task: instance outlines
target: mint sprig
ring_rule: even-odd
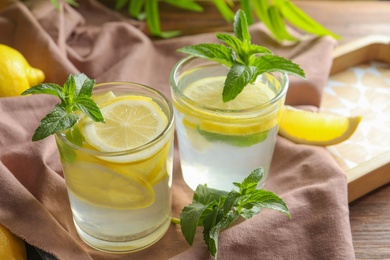
[[[291,218],[291,216],[285,203],[282,199],[275,194],[267,190],[257,189],[257,185],[263,177],[263,169],[259,168],[254,171],[240,183],[233,183],[239,189],[228,192],[209,188],[205,185],[198,185],[193,197],[193,200],[191,204],[183,208],[180,217],[180,223],[182,232],[189,245],[192,245],[196,232],[198,226],[203,226],[203,237],[206,244],[211,255],[217,259],[218,247],[218,237],[221,230],[226,228],[236,221],[239,216],[248,219],[260,213],[262,209],[266,208],[276,210],[284,213]]]
[[[238,10],[234,18],[234,36],[226,33],[217,33],[216,37],[225,44],[200,44],[183,47],[177,50],[181,52],[220,63],[230,68],[225,81],[222,96],[222,101],[227,102],[233,100],[239,95],[246,85],[253,83],[260,74],[268,72],[283,72],[300,77],[305,78],[305,74],[299,65],[285,58],[275,55],[268,48],[251,43],[251,37],[248,28],[247,18],[243,10]]]
[[[75,125],[79,119],[79,115],[74,112],[80,111],[87,115],[95,122],[105,122],[99,108],[91,98],[92,94],[92,90],[95,84],[95,80],[90,79],[84,74],[79,74],[77,75],[70,75],[62,87],[56,84],[50,83],[45,83],[36,85],[24,91],[21,95],[36,94],[47,94],[55,96],[60,99],[61,103],[55,105],[54,109],[42,119],[32,138],[33,141],[37,141],[45,138],[57,132],[68,129]]]

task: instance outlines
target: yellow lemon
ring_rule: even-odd
[[[8,46],[0,44],[0,97],[18,96],[24,91],[32,86],[40,83],[44,81],[45,76],[42,70],[35,68],[31,67],[30,65],[23,55],[18,51]]]
[[[285,106],[281,119],[279,127],[279,134],[284,137],[296,143],[305,144],[325,146],[333,145],[347,140],[356,130],[362,118],[361,116],[351,117],[321,112],[315,112],[293,108],[289,106]]]
[[[25,245],[23,240],[11,233],[8,229],[1,225],[0,226],[0,259],[15,260],[21,260],[26,259],[26,250]]]

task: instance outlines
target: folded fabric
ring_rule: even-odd
[[[84,73],[98,82],[117,81],[133,81],[158,89],[170,98],[169,76],[171,68],[183,56],[175,50],[189,44],[216,42],[215,33],[209,33],[162,40],[151,40],[127,19],[110,10],[93,0],[78,0],[79,6],[74,7],[64,4],[61,11],[55,9],[49,0],[34,0],[26,1],[8,0],[6,5],[0,6],[0,42],[18,49],[34,67],[42,69],[46,75],[46,81],[62,85],[70,73]],[[32,143],[31,137],[41,118],[50,111],[57,99],[43,95],[23,97],[0,98],[0,223],[30,244],[61,259],[211,259],[199,232],[192,247],[187,244],[178,225],[171,225],[166,235],[154,245],[142,251],[130,254],[116,255],[98,251],[85,244],[78,236],[74,227],[64,180],[54,137]],[[285,139],[278,137],[270,174],[265,188],[281,196],[288,206],[292,216],[291,220],[282,213],[266,210],[253,218],[221,232],[219,244],[219,259],[355,259],[350,228],[347,195],[347,178],[324,148],[295,144]],[[250,27],[253,42],[268,47],[277,54],[292,59],[306,71],[308,80],[292,78],[286,102],[291,105],[303,105],[320,106],[322,89],[325,85],[332,62],[331,55],[336,42],[329,38],[309,38],[295,45],[281,47],[268,34],[260,22]],[[178,217],[182,208],[191,202],[193,193],[182,180],[176,144],[173,179],[173,216]]]

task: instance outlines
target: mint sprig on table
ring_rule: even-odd
[[[84,74],[78,74],[76,75],[70,75],[62,87],[56,84],[50,83],[45,83],[36,85],[24,91],[21,95],[36,94],[47,94],[55,96],[59,98],[61,102],[55,105],[54,109],[42,119],[32,138],[33,141],[37,141],[45,138],[57,132],[68,129],[75,125],[79,119],[79,116],[75,113],[79,110],[91,118],[94,122],[105,122],[99,108],[91,98],[92,94],[92,90],[95,84],[95,80],[90,79]]]
[[[243,10],[238,10],[234,19],[234,32],[235,36],[227,33],[216,33],[217,38],[225,44],[200,44],[183,47],[177,50],[180,52],[220,63],[230,68],[229,69],[222,94],[222,101],[227,102],[233,100],[243,89],[247,85],[254,82],[260,74],[268,72],[283,72],[300,77],[305,78],[305,74],[299,65],[285,58],[275,55],[268,48],[251,43],[251,37],[249,33],[247,18]]]
[[[180,221],[173,219],[173,222],[180,223],[182,232],[189,245],[192,245],[196,232],[198,226],[203,226],[203,237],[206,244],[211,255],[217,259],[218,247],[218,237],[221,230],[227,228],[241,216],[246,220],[260,213],[265,208],[276,210],[284,213],[291,218],[291,216],[285,203],[282,199],[275,194],[269,191],[257,188],[258,183],[263,177],[263,169],[260,168],[253,171],[249,176],[244,179],[242,183],[232,183],[239,189],[228,192],[210,188],[205,185],[198,185],[193,197],[193,200],[191,204],[183,208],[180,217]]]

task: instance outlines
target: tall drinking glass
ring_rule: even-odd
[[[259,189],[263,186],[269,171],[275,145],[281,111],[283,107],[288,86],[288,76],[283,73],[265,73],[259,76],[255,82],[245,87],[235,100],[226,103],[222,101],[222,91],[228,68],[221,64],[190,56],[179,61],[174,67],[171,73],[170,82],[175,114],[177,136],[178,140],[182,173],[185,181],[192,189],[196,189],[197,185],[204,184],[215,189],[229,190],[233,188],[233,182],[239,182],[255,169],[264,168],[264,177],[259,184]]]
[[[134,83],[114,82],[96,85],[92,97],[99,106],[105,119],[105,123],[96,123],[86,117],[82,118],[72,129],[56,134],[56,140],[62,164],[75,226],[80,237],[89,245],[99,250],[117,253],[137,251],[152,245],[164,235],[170,224],[173,147],[173,137],[174,129],[172,105],[161,93],[148,87]]]

